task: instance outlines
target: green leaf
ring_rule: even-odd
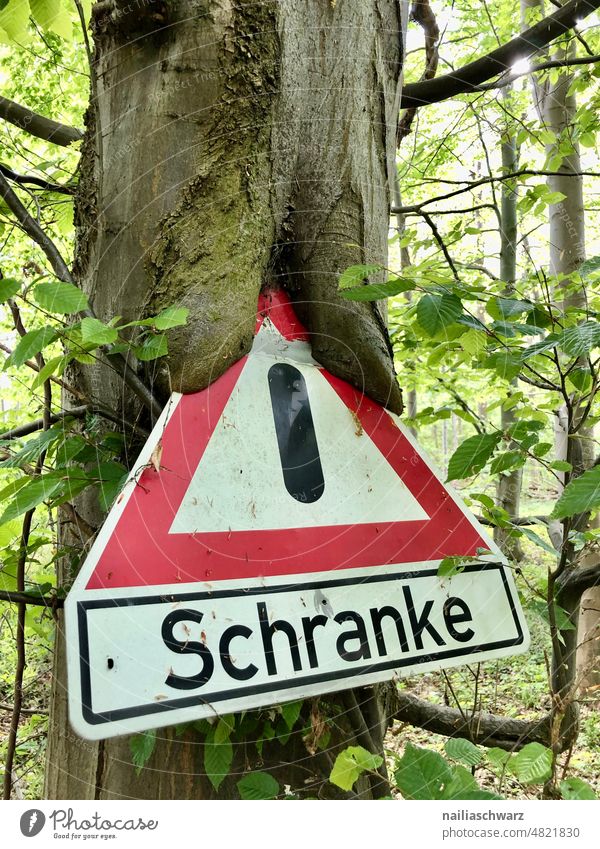
[[[527,301],[509,298],[498,297],[490,299],[487,306],[487,311],[491,317],[498,320],[511,318],[533,310],[534,306],[531,302]]]
[[[303,703],[301,699],[300,701],[291,702],[281,705],[281,709],[282,717],[288,729],[292,730],[299,718]]]
[[[108,512],[112,504],[123,488],[128,478],[128,471],[122,464],[114,462],[100,463],[93,474],[98,476],[100,482],[99,503],[101,508],[104,512]]]
[[[22,523],[17,520],[3,524],[0,528],[0,549],[2,549],[9,545],[13,542],[20,538],[22,527]]]
[[[560,786],[562,798],[566,800],[596,800],[597,797],[593,789],[588,783],[581,779],[574,777],[561,781]]]
[[[155,748],[156,740],[156,731],[152,730],[139,734],[133,735],[129,740],[132,761],[136,768],[136,772],[139,774],[150,758]]]
[[[542,783],[550,777],[552,764],[552,752],[540,743],[533,742],[527,744],[517,753],[512,757],[509,763],[509,769],[516,776],[518,780],[525,784]]]
[[[134,348],[134,352],[139,361],[150,361],[166,355],[168,352],[168,345],[166,336],[163,334],[158,335],[153,335],[146,337],[141,345]]]
[[[509,433],[512,439],[519,441],[524,440],[529,434],[543,430],[544,426],[544,423],[534,419],[516,421],[517,422],[509,428]]]
[[[10,40],[21,44],[26,43],[30,40],[28,29],[30,9],[28,0],[8,0],[2,7],[0,11],[0,29],[4,31]]]
[[[484,466],[493,453],[501,438],[500,433],[494,434],[478,434],[469,438],[460,444],[449,460],[447,481],[464,479],[480,471]]]
[[[417,305],[417,319],[420,325],[427,334],[432,337],[455,322],[462,315],[462,301],[455,295],[447,293],[441,296],[436,294],[425,294],[419,301]]]
[[[32,382],[31,387],[32,390],[41,385],[58,370],[59,366],[64,362],[65,358],[63,355],[59,355],[59,356],[49,359],[37,374]]]
[[[567,378],[576,389],[583,393],[588,392],[592,384],[592,376],[589,368],[582,367],[580,368],[575,368],[569,371]]]
[[[219,787],[229,772],[233,758],[233,746],[230,740],[223,741],[222,743],[215,743],[212,735],[209,734],[206,740],[204,750],[204,763],[206,774],[214,788],[218,790]]]
[[[472,562],[473,558],[471,557],[459,556],[449,556],[442,559],[437,570],[437,577],[443,579],[452,577],[461,573],[468,562]]]
[[[521,354],[508,351],[500,351],[490,355],[485,362],[486,367],[494,369],[499,377],[509,381],[513,380],[519,373],[522,367]]]
[[[219,718],[219,720],[215,728],[213,738],[215,744],[219,744],[229,740],[235,726],[235,720],[234,716],[230,714]]]
[[[566,461],[559,460],[555,460],[549,464],[549,468],[558,471],[564,472],[568,472],[572,471],[572,464]]]
[[[449,738],[445,744],[445,750],[448,757],[455,761],[471,766],[475,766],[479,764],[482,758],[482,752],[477,746],[467,739],[461,738]]]
[[[586,471],[581,475],[570,482],[564,489],[551,514],[551,518],[561,519],[575,515],[582,514],[600,507],[600,465]]]
[[[564,330],[560,336],[560,346],[565,353],[572,357],[579,357],[588,353],[591,349],[600,345],[600,324],[593,321],[587,321],[577,326]]]
[[[491,747],[485,751],[485,757],[496,769],[500,771],[504,770],[506,766],[512,757],[512,753],[497,747]]]
[[[344,790],[349,791],[363,772],[376,770],[383,762],[383,757],[373,754],[361,746],[351,746],[342,751],[337,757],[329,778],[330,782]]]
[[[340,274],[339,281],[339,287],[341,290],[361,286],[364,282],[368,282],[370,276],[382,272],[381,266],[372,264],[367,265],[354,265],[347,268]]]
[[[442,800],[476,800],[488,800],[500,799],[501,797],[489,791],[482,790],[473,776],[470,771],[463,766],[455,766],[452,771],[452,779],[449,784],[445,787],[442,796]]]
[[[81,323],[81,331],[83,343],[88,345],[92,344],[97,346],[114,344],[118,337],[118,331],[114,328],[108,326],[96,318],[85,317]]]
[[[50,30],[65,39],[70,39],[72,36],[72,25],[70,16],[67,8],[63,0],[29,0],[31,8],[31,12],[33,19],[45,30]]]
[[[588,277],[596,272],[600,271],[600,256],[595,256],[584,261],[579,268],[579,272],[582,277],[586,278]]]
[[[520,531],[520,533],[531,541],[536,545],[555,557],[557,556],[557,551],[550,544],[545,541],[532,530],[530,528],[521,526],[513,526]]]
[[[439,753],[407,743],[404,754],[398,763],[398,767],[395,774],[395,781],[404,798],[411,800],[438,800],[443,798],[444,790],[452,782],[453,772],[449,765]]]
[[[63,482],[54,472],[49,474],[30,479],[25,485],[19,489],[0,517],[0,525],[13,520],[24,513],[35,508],[54,494],[62,486]]]
[[[406,278],[395,277],[388,280],[384,283],[372,283],[351,288],[341,290],[341,295],[347,299],[354,301],[371,301],[380,300],[391,297],[401,293],[413,290],[415,287],[415,282]]]
[[[56,329],[50,326],[44,327],[30,331],[21,337],[17,345],[10,356],[6,360],[4,364],[4,370],[12,366],[19,367],[24,364],[27,360],[39,353],[56,338],[57,334]]]
[[[252,772],[238,781],[237,785],[240,795],[243,800],[270,800],[276,798],[279,792],[280,788],[278,783],[274,777],[267,773],[261,772]]]
[[[21,286],[21,282],[13,278],[5,278],[0,280],[0,302],[3,302],[13,297],[20,291]]]
[[[560,340],[560,336],[557,334],[549,334],[546,338],[522,350],[521,355],[521,360],[524,361],[533,356],[536,356],[549,350],[557,346]]]
[[[76,286],[67,282],[55,281],[56,282],[40,283],[34,288],[34,299],[40,307],[48,311],[63,314],[74,314],[90,308],[86,294]]]
[[[554,614],[554,618],[557,628],[561,631],[570,631],[575,630],[575,626],[571,621],[567,612],[554,602],[553,606]],[[528,604],[529,608],[533,610],[549,625],[550,621],[548,610],[548,605],[546,601],[538,598],[531,598]]]
[[[165,309],[154,318],[153,325],[159,330],[165,330],[186,324],[189,313],[189,308],[171,306]]]
[[[495,457],[490,466],[490,472],[492,475],[501,473],[509,470],[513,470],[522,467],[525,463],[525,458],[521,452],[517,450],[512,450],[510,451],[502,452]]]
[[[473,356],[476,356],[486,348],[487,340],[487,335],[479,330],[472,329],[463,334],[460,338],[460,345],[465,351]]]
[[[17,451],[8,458],[0,463],[0,468],[18,468],[23,465],[30,463],[38,459],[41,454],[52,444],[62,438],[63,434],[62,428],[52,428],[47,431],[41,433],[27,440],[21,449]]]

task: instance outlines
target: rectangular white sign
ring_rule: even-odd
[[[184,592],[181,586],[135,590],[110,598],[89,596],[77,603],[80,655],[78,686],[71,687],[71,717],[77,731],[86,738],[104,738],[107,722],[124,733],[189,720],[191,706],[196,719],[385,680],[391,677],[510,655],[525,649],[526,639],[513,584],[501,563],[477,563],[450,579],[439,579],[436,568],[396,569],[388,567],[382,572],[323,579],[318,575],[305,583],[286,584],[284,578],[273,585]]]

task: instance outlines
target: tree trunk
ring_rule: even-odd
[[[559,74],[554,83],[549,83],[543,97],[543,111],[546,127],[556,135],[557,141],[566,140],[570,142],[570,152],[563,159],[557,174],[548,178],[549,187],[554,192],[561,192],[565,198],[549,207],[550,274],[559,278],[558,287],[566,286],[585,258],[585,213],[582,178],[574,175],[581,171],[579,147],[573,133],[577,108],[574,94],[569,93],[573,77],[567,72]],[[557,603],[566,610],[575,629],[561,633],[564,647],[562,651],[566,676],[562,677],[560,660],[555,658],[554,689],[564,697],[568,695],[561,681],[574,682],[576,673],[580,595],[578,588],[571,590],[568,586],[557,594]],[[569,422],[566,409],[557,410],[555,433],[556,458],[570,461],[573,467],[572,475],[577,476],[592,464],[593,456],[589,450],[592,443],[590,429],[581,428],[576,436],[569,432],[576,422]],[[576,306],[584,308],[586,299],[582,290],[563,298],[565,308]],[[576,564],[576,553],[569,545],[570,569]],[[565,50],[558,50],[558,58],[565,58]],[[571,721],[567,715],[567,724],[577,722],[573,714]]]
[[[274,0],[250,5],[234,0],[185,0],[173,5],[154,0],[130,14],[124,0],[111,0],[94,6],[93,100],[88,111],[76,212],[78,244],[75,272],[99,317],[135,319],[175,303],[190,308],[189,324],[170,334],[170,356],[145,374],[164,402],[170,391],[200,391],[250,349],[260,286],[277,281],[289,291],[312,335],[313,354],[323,364],[396,412],[402,408],[384,319],[378,305],[347,302],[336,295],[338,274],[349,264],[386,264],[390,198],[395,164],[395,142],[402,63],[402,5],[398,0]],[[202,738],[193,730],[178,738],[172,729],[161,730],[152,759],[140,775],[132,768],[128,737],[94,744],[79,740],[68,728],[64,648],[60,626],[55,659],[46,789],[48,798],[205,798],[214,794],[204,775]],[[332,759],[326,752],[310,757],[298,730],[284,747],[275,742],[263,749],[264,764],[280,782],[318,794],[324,790]],[[68,379],[129,417],[139,414],[134,401],[111,370],[88,366],[74,370]],[[240,771],[260,761],[251,743],[239,746],[231,773],[219,790],[220,797],[235,796]],[[375,743],[381,747],[384,723],[370,691],[357,699]],[[80,498],[79,509],[92,525],[102,522],[96,503]],[[332,745],[356,741],[347,731],[346,708],[336,707],[344,731]],[[313,724],[320,713],[313,704]],[[373,783],[362,792],[377,792]]]
[[[508,298],[513,294],[517,275],[517,237],[518,233],[516,184],[503,181],[501,190],[500,239],[500,277],[505,285],[505,293]],[[520,468],[508,473],[500,473],[497,485],[497,505],[506,511],[511,518],[518,518],[520,510],[520,500],[524,469]],[[515,134],[508,126],[501,143],[502,173],[511,173],[517,170],[519,157]],[[504,528],[494,528],[494,540],[509,558],[519,562],[524,556],[517,538]],[[501,427],[504,433],[515,423],[514,409],[501,409]],[[514,379],[511,383],[515,388],[518,380]],[[506,99],[506,88],[503,95]],[[516,447],[513,442],[510,447]]]

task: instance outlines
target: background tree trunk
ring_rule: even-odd
[[[567,286],[572,282],[571,277],[585,260],[585,213],[582,176],[576,176],[581,170],[579,146],[574,134],[577,107],[574,94],[569,93],[573,76],[566,71],[559,75],[554,83],[549,83],[543,98],[543,111],[546,127],[556,135],[557,142],[568,141],[570,145],[569,155],[564,157],[556,175],[549,177],[548,184],[552,191],[562,193],[563,199],[549,207],[550,274],[560,278],[558,288]],[[555,431],[555,457],[569,461],[573,467],[572,476],[577,476],[594,463],[593,428],[581,428],[576,436],[570,431],[577,421],[569,422],[567,411],[562,409],[557,412]],[[579,630],[580,589],[567,586],[558,593],[557,601],[569,614],[574,630],[562,632],[565,662],[568,668],[568,680],[573,681],[582,661],[577,649],[582,636]],[[582,289],[568,294],[564,299],[564,307],[585,307],[587,297]],[[574,55],[574,40],[566,50],[558,49],[557,58]],[[570,547],[570,569],[577,564],[578,554]],[[555,688],[560,691],[560,676],[555,668]],[[589,663],[592,647],[587,645],[585,663]],[[587,628],[591,626],[588,615]]]
[[[518,227],[517,202],[518,198],[516,184],[503,181],[501,189],[500,230],[500,278],[505,285],[505,293],[507,297],[513,296],[517,273],[517,247]],[[520,500],[524,469],[520,468],[508,473],[499,475],[497,486],[497,502],[499,507],[505,510],[511,518],[518,518],[520,510]],[[519,152],[514,131],[507,125],[501,144],[502,173],[512,173],[518,169]],[[518,540],[510,531],[502,528],[494,528],[494,540],[510,559],[520,561],[523,557],[523,552]],[[505,433],[515,422],[514,409],[501,408],[501,428]],[[502,89],[502,96],[507,100],[510,89]],[[510,383],[514,388],[518,382],[516,378]],[[514,448],[514,442],[509,446]]]
[[[78,244],[75,272],[100,318],[136,318],[175,303],[190,308],[189,324],[170,335],[170,357],[145,376],[164,401],[171,390],[189,392],[203,389],[250,349],[258,294],[265,282],[285,285],[312,334],[313,354],[326,366],[398,413],[401,405],[385,323],[377,305],[344,302],[336,293],[338,274],[352,263],[386,264],[390,197],[393,179],[402,58],[402,3],[397,0],[337,0],[282,0],[249,5],[235,0],[184,0],[174,5],[152,2],[131,16],[121,0],[94,6],[93,99],[88,111],[76,213]],[[68,729],[64,645],[59,621],[54,668],[46,789],[48,798],[203,798],[214,794],[204,775],[202,738],[191,732],[177,739],[172,729],[160,730],[153,758],[139,776],[132,766],[127,737],[94,744],[80,740]],[[281,783],[320,794],[332,760],[326,755],[310,757],[297,731],[286,746],[265,746],[264,762]],[[134,419],[140,412],[119,378],[105,367],[78,367],[68,380]],[[364,693],[358,700],[380,747],[384,718],[374,712],[375,699]],[[254,746],[239,747],[233,774],[258,761]],[[94,526],[103,521],[95,502],[80,498],[79,511]],[[236,795],[234,774],[221,786],[219,797]],[[128,446],[128,463],[139,446]]]

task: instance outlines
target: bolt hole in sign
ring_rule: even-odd
[[[509,568],[503,556],[455,494],[447,488],[399,419],[323,368],[312,357],[308,337],[283,292],[261,295],[253,349],[202,393],[171,397],[97,538],[66,601],[70,718],[74,729],[84,738],[97,739],[293,700],[394,678],[524,652],[528,645],[528,633]],[[467,558],[462,572],[442,579],[437,573],[441,560],[449,555]]]

